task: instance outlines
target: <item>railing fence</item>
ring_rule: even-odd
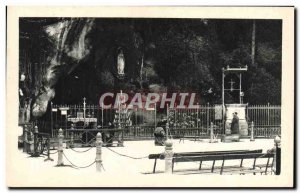
[[[58,129],[61,128],[65,131],[66,129],[70,129],[72,123],[75,129],[92,129],[112,127],[116,127],[119,126],[115,123],[119,116],[118,114],[116,109],[103,109],[97,105],[85,105],[85,112],[83,109],[83,105],[51,105],[51,111],[33,124],[39,127],[41,132],[46,132],[50,133],[52,137],[57,136]],[[209,137],[210,122],[214,123],[214,133],[218,135],[224,134],[223,120],[218,114],[220,110],[220,106],[207,104],[199,106],[197,109],[182,109],[170,108],[168,112],[170,133],[172,137],[178,137],[184,135]],[[250,122],[254,121],[254,135],[258,137],[273,137],[273,136],[281,133],[281,107],[277,105],[269,105],[249,105],[246,110],[246,118],[250,126]],[[129,122],[124,126],[122,126],[124,138],[126,140],[149,139],[153,137],[155,126],[160,121],[162,116],[161,114],[157,114],[155,110],[134,109],[128,111],[126,115],[122,114],[120,116],[125,116],[130,117],[125,121]],[[120,117],[121,120],[126,119],[126,117]],[[68,133],[63,133],[69,138]]]

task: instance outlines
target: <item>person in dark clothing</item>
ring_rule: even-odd
[[[231,134],[239,134],[239,117],[237,116],[237,112],[236,112],[234,113],[233,114],[233,118],[231,124]]]
[[[155,140],[155,145],[162,146],[164,145],[166,138],[164,129],[161,127],[156,127],[154,132]]]
[[[167,119],[166,118],[162,118],[162,120],[157,123],[157,127],[161,127],[165,130],[166,129]]]

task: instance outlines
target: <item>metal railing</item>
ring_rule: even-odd
[[[107,127],[109,123],[113,123],[116,115],[116,109],[101,109],[100,106],[94,105],[86,105],[85,115],[86,115],[85,121],[76,116],[82,112],[83,105],[51,105],[51,112],[32,124],[38,126],[40,131],[50,133],[52,137],[57,136],[58,129],[62,128],[64,131],[71,128],[71,124],[73,123],[75,129],[96,129]],[[181,135],[185,132],[185,135],[208,136],[210,124],[212,122],[215,128],[215,134],[224,134],[222,116],[220,116],[220,111],[223,112],[219,105],[213,105],[207,104],[205,105],[201,105],[196,109],[169,109],[168,113],[169,121],[170,134],[176,136]],[[252,120],[254,123],[254,135],[260,137],[271,137],[281,133],[281,107],[277,105],[248,105],[246,112],[246,117],[249,127]],[[155,111],[147,111],[143,109],[134,109],[129,111],[131,121],[131,125],[127,126],[121,126],[124,131],[124,140],[129,140],[150,139],[154,137],[153,135],[156,124],[162,116],[156,114]],[[64,133],[66,138],[70,138],[69,133]],[[67,109],[64,113],[61,109]],[[114,128],[119,127],[116,124]]]
[[[255,123],[255,127],[261,127],[259,128],[267,127],[265,128],[273,127],[277,127],[281,125],[281,106],[277,105],[270,105],[269,103],[266,105],[249,105],[247,109],[247,121],[249,122],[253,121]]]

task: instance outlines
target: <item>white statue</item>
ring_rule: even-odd
[[[125,60],[124,55],[122,49],[118,55],[117,60],[117,65],[118,73],[119,75],[123,75],[124,74]]]
[[[20,79],[20,81],[24,81],[26,77],[24,74],[25,73],[22,73]]]

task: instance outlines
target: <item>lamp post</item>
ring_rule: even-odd
[[[86,99],[84,96],[83,101],[83,113],[84,123],[85,125],[86,111]]]
[[[104,122],[103,117],[104,108],[103,110],[104,105],[102,101],[101,106],[102,106],[101,109],[101,121],[102,127],[103,129],[103,123],[104,125],[103,120]]]

